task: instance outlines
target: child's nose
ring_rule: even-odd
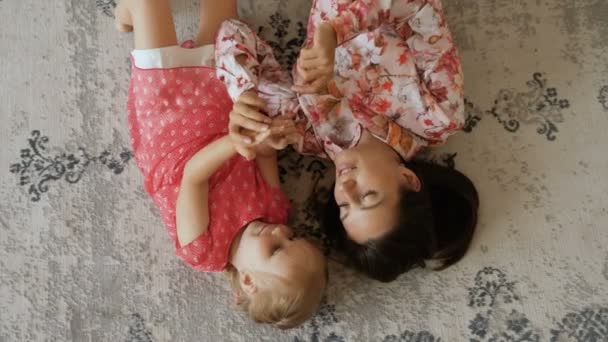
[[[353,189],[356,185],[356,184],[355,180],[351,179],[347,179],[340,183],[340,186],[341,190],[345,191],[345,192]]]
[[[347,198],[352,202],[357,200],[358,198],[357,189],[357,185],[356,181],[351,179],[352,180],[347,180],[341,183],[340,185],[340,189]]]
[[[279,225],[275,227],[272,232],[272,235],[276,235],[282,237],[291,238],[289,237],[293,236],[293,231],[288,227],[283,225]]]

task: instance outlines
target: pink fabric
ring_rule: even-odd
[[[451,135],[460,129],[464,123],[463,77],[458,53],[444,17],[440,0],[315,0],[311,11],[306,45],[310,45],[316,28],[320,23],[328,22],[335,28],[340,45],[336,52],[335,78],[329,85],[330,94],[324,95],[301,95],[299,99],[303,113],[309,123],[302,132],[303,141],[299,152],[324,156],[333,154],[356,145],[364,128],[391,146],[405,159],[409,159],[423,147],[442,143]]]
[[[218,77],[228,86],[230,97],[235,101],[243,92],[255,88],[259,96],[266,101],[269,116],[283,115],[294,118],[297,127],[303,138],[295,148],[303,153],[323,154],[322,145],[317,141],[312,123],[306,116],[299,114],[300,109],[297,94],[291,90],[293,84],[289,73],[283,69],[275,58],[269,45],[259,38],[253,39],[247,38],[255,35],[247,25],[239,21],[233,20],[224,23],[221,30],[222,34],[216,46],[216,65],[218,69]],[[236,59],[237,55],[244,59],[240,64]]]
[[[286,223],[290,203],[279,188],[272,188],[265,182],[254,161],[248,161],[239,156],[233,157],[218,170],[209,181],[209,202],[210,220],[207,232],[185,247],[178,244],[176,234],[175,207],[185,163],[198,151],[213,141],[227,134],[228,118],[232,103],[225,86],[216,76],[217,69],[206,67],[192,67],[144,70],[133,67],[127,107],[129,128],[136,161],[144,177],[144,187],[160,211],[162,219],[176,246],[177,254],[193,268],[204,271],[221,271],[227,266],[231,241],[246,224],[256,219],[271,223]]]
[[[244,23],[237,20],[228,20],[221,26],[221,33],[217,40],[215,58],[218,78],[226,84],[230,96],[234,101],[244,92],[251,89],[255,89],[260,97],[266,100],[269,116],[284,115],[293,115],[298,109],[296,94],[291,89],[292,84],[289,73],[285,71],[274,57],[271,47],[265,42],[257,37],[253,31]],[[243,61],[237,62],[237,56],[241,57]]]

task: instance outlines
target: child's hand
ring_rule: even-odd
[[[289,145],[298,142],[299,137],[297,129],[292,119],[290,118],[279,117],[273,119],[270,130],[264,133],[258,133],[256,137],[256,142],[250,148],[256,156],[265,157],[275,156],[277,150],[285,149]]]
[[[258,137],[256,133],[252,131],[246,130],[236,133],[239,129],[235,126],[229,125],[229,135],[235,149],[237,153],[244,157],[245,159],[250,160],[255,159],[256,155],[255,147],[254,143],[246,142],[243,140],[250,141],[255,141]]]
[[[273,119],[269,133],[259,133],[256,140],[264,139],[251,147],[257,158],[258,157],[267,157],[274,156],[277,150],[285,149],[289,145],[298,142],[299,135],[296,127],[292,119],[280,117]]]
[[[229,131],[229,135],[238,153],[249,160],[255,159],[255,153],[252,148],[254,144],[266,138],[270,133],[270,125],[273,121],[264,114],[266,103],[259,97],[255,91],[247,91],[242,94],[233,105],[233,109],[230,114]]]
[[[234,128],[234,132],[235,138],[239,138],[245,143],[253,143],[250,136],[240,133],[244,129],[258,133],[262,133],[268,131],[273,120],[263,113],[266,111],[266,102],[258,96],[256,92],[251,90],[243,93],[236,101],[230,114],[230,126]]]
[[[242,129],[239,136],[235,137],[233,133],[231,134],[234,145],[238,153],[248,160],[254,160],[257,156],[264,157],[274,156],[277,150],[281,150],[285,148],[289,145],[298,142],[299,137],[297,129],[292,119],[280,117],[272,120],[269,130],[261,133],[257,133],[246,129]],[[240,136],[249,138],[250,143],[243,143]],[[233,132],[236,127],[229,129]]]
[[[329,81],[333,78],[334,74],[335,51],[337,44],[336,32],[331,25],[325,23],[318,26],[314,35],[312,48],[302,49],[297,61],[297,72],[305,83],[301,84],[296,84],[293,88],[294,91],[305,94],[320,93],[326,92]]]
[[[298,132],[294,122],[291,118],[282,117],[278,117],[273,119],[270,130],[270,134],[268,136],[262,143],[274,150],[281,150],[285,148],[291,144],[297,143],[299,138]]]

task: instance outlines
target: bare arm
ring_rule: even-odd
[[[222,23],[227,20],[231,19],[235,19],[238,17],[237,8],[237,0],[226,0],[222,1],[214,0],[200,0],[199,33],[197,40],[197,45],[213,44],[215,41],[215,37]]]
[[[276,188],[280,186],[279,171],[278,169],[277,156],[276,152],[268,155],[258,155],[256,158],[256,163],[264,179],[271,187]]]
[[[209,224],[208,193],[208,179],[229,159],[237,153],[229,137],[225,136],[215,141],[202,149],[189,160],[184,168],[184,172],[176,205],[176,221],[178,241],[181,246],[185,246],[206,232]]]

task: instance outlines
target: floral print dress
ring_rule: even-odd
[[[422,147],[440,144],[464,125],[463,76],[459,56],[443,14],[440,0],[396,0],[392,1],[368,0],[315,0],[310,15],[306,47],[311,45],[315,30],[322,23],[329,23],[335,29],[339,46],[336,51],[335,76],[329,85],[329,94],[299,95],[298,126],[302,135],[302,141],[298,148],[301,153],[330,157],[341,150],[356,146],[364,129],[388,144],[405,159],[411,159]],[[298,75],[294,70],[294,78],[298,81]]]

